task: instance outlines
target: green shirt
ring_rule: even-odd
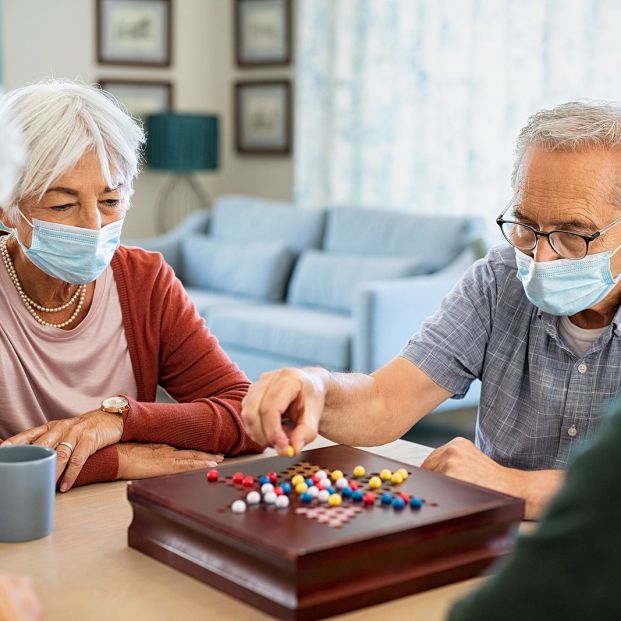
[[[610,409],[612,414],[603,431],[589,449],[578,456],[568,470],[565,485],[553,501],[546,515],[534,533],[520,537],[514,551],[497,575],[491,578],[479,589],[457,603],[450,614],[449,621],[486,620],[518,621],[621,620],[621,400],[617,400]]]

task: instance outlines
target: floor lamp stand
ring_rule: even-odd
[[[202,209],[209,209],[211,205],[211,200],[208,194],[192,174],[174,174],[166,183],[157,201],[156,216],[158,233],[165,233],[179,224],[191,212]]]

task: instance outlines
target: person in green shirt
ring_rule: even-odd
[[[450,612],[448,621],[493,620],[511,621],[590,620],[604,621],[621,620],[621,399],[617,399],[609,409],[610,417],[603,432],[589,448],[578,456],[568,470],[565,484],[553,501],[535,533],[520,537],[512,554],[499,571],[480,588],[459,601]]]

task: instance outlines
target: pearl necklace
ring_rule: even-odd
[[[22,287],[9,254],[7,246],[9,236],[4,236],[4,239],[0,241],[0,253],[10,278],[26,308],[37,322],[47,327],[53,327],[62,328],[73,323],[79,314],[83,306],[86,294],[87,284],[80,285],[69,301],[57,308],[50,308],[39,305],[28,296],[27,296]],[[73,304],[79,296],[78,305],[72,314],[66,321],[59,323],[54,323],[48,322],[38,315],[37,310],[48,313],[55,313],[64,310]]]

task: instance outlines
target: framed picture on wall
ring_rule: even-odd
[[[107,78],[99,81],[101,88],[111,94],[124,104],[131,116],[136,118],[145,119],[147,115],[173,110],[173,88],[171,82],[161,81],[147,81],[112,79]]]
[[[235,48],[237,65],[246,67],[278,65],[285,65],[289,63],[291,58],[291,0],[235,0]]]
[[[292,119],[290,83],[287,79],[277,81],[244,81],[235,83],[235,110],[236,148],[239,153],[250,154],[290,154],[292,149]]]
[[[172,41],[171,6],[172,0],[97,0],[96,23],[97,59],[100,64],[163,67],[170,66]]]

